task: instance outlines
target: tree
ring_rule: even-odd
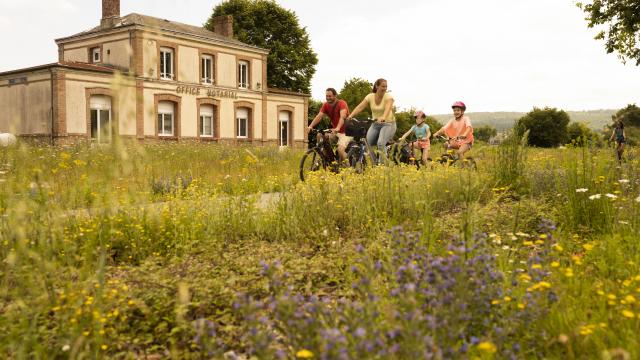
[[[497,135],[497,129],[494,127],[490,125],[483,125],[473,129],[475,130],[473,131],[474,135],[474,138],[480,141],[488,142],[491,138]]]
[[[268,86],[295,91],[310,93],[310,85],[318,59],[316,53],[312,50],[306,28],[299,25],[298,19],[295,13],[280,6],[274,0],[228,0],[222,2],[214,8],[212,15],[204,25],[206,29],[213,31],[214,25],[213,18],[224,15],[231,15],[233,19],[233,30],[236,38],[245,43],[270,50],[267,63],[267,78]]]
[[[619,110],[615,115],[615,119],[619,119],[622,120],[624,125],[634,127],[640,127],[640,108],[634,104],[630,104],[624,108]]]
[[[566,143],[568,139],[567,126],[570,121],[568,114],[564,111],[546,107],[544,109],[536,108],[518,120],[516,127],[517,133],[522,136],[529,129],[528,144],[540,147],[554,147]]]
[[[397,130],[396,131],[396,137],[400,137],[410,129],[415,124],[415,120],[413,116],[416,110],[412,107],[411,109],[402,111],[396,111],[395,114]],[[425,122],[429,127],[432,134],[439,130],[443,126],[435,118],[431,116],[426,116]]]
[[[568,137],[568,141],[576,146],[584,146],[588,144],[601,145],[602,139],[583,122],[571,122],[567,128]]]
[[[589,29],[597,26],[606,25],[607,28],[599,32],[595,38],[599,40],[605,40],[605,48],[608,53],[616,52],[621,61],[625,64],[627,59],[636,60],[636,65],[640,65],[640,1],[636,0],[593,0],[586,4],[578,3],[576,5],[586,13]]]
[[[350,110],[352,110],[363,100],[365,96],[372,92],[373,84],[364,79],[358,78],[352,78],[352,79],[345,81],[342,88],[339,93],[338,97],[343,100],[347,102]],[[367,106],[361,113],[361,117],[365,117],[370,118],[371,114],[370,110]]]

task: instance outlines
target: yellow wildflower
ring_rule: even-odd
[[[636,315],[631,311],[627,310],[623,310],[622,313],[622,315],[626,318],[635,318]]]
[[[495,353],[497,350],[496,346],[491,342],[489,341],[485,341],[480,343],[477,345],[478,350],[491,354]]]
[[[306,349],[301,349],[296,353],[296,357],[298,358],[305,359],[309,359],[313,357],[313,353],[310,351]]]

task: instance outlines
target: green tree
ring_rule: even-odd
[[[308,111],[308,123],[310,124],[318,113],[319,113],[321,108],[324,102],[309,98]]]
[[[619,110],[615,115],[615,119],[622,119],[624,126],[640,127],[640,108],[634,104],[630,104],[624,108]]]
[[[494,127],[490,125],[483,125],[476,128],[474,128],[473,134],[475,139],[479,140],[480,141],[488,142],[491,138],[497,135],[497,129]]]
[[[413,117],[416,109],[412,108],[411,109],[402,111],[396,111],[395,114],[397,130],[396,131],[396,137],[400,137],[406,132],[415,124],[415,120]],[[443,126],[438,121],[438,120],[431,116],[426,116],[425,122],[429,127],[432,134],[439,130]]]
[[[602,139],[583,122],[572,122],[567,126],[568,141],[576,146],[584,146],[588,144],[601,145]]]
[[[343,100],[347,102],[350,110],[353,110],[364,98],[367,95],[372,91],[373,84],[366,80],[359,78],[352,78],[344,83],[342,88],[339,93],[338,97]],[[365,108],[358,116],[363,117],[371,118],[371,113],[369,108]]]
[[[267,76],[268,86],[295,91],[310,93],[310,85],[318,59],[316,53],[312,50],[306,28],[299,25],[298,19],[295,13],[280,6],[274,0],[226,0],[214,7],[212,15],[205,24],[204,27],[212,31],[214,27],[213,18],[218,16],[229,15],[233,16],[233,30],[236,38],[245,43],[270,50],[267,63]]]
[[[587,14],[588,27],[605,26],[606,28],[602,30],[596,35],[596,39],[605,41],[605,48],[608,53],[616,52],[621,61],[625,64],[627,59],[636,60],[636,65],[640,65],[640,50],[639,46],[640,32],[640,1],[636,0],[591,0],[585,4],[580,2],[576,5]]]
[[[536,108],[518,120],[516,128],[518,135],[521,136],[529,129],[528,142],[531,145],[541,147],[554,147],[566,143],[568,138],[567,127],[570,121],[568,114],[565,111],[546,107],[544,109]]]

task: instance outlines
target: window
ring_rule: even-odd
[[[95,95],[90,97],[90,114],[91,128],[90,130],[91,140],[98,143],[109,143],[111,139],[111,99],[109,96],[99,95]]]
[[[101,49],[98,47],[94,48],[92,48],[90,52],[91,54],[91,62],[94,63],[100,63],[101,61]]]
[[[203,84],[213,84],[213,57],[210,55],[203,55],[201,59],[201,73],[202,79],[201,79]]]
[[[246,61],[239,61],[238,66],[238,84],[239,88],[244,88],[244,89],[248,88],[249,74],[249,63]]]
[[[160,48],[160,78],[166,80],[172,80],[174,77],[174,56],[173,49],[167,48]]]
[[[239,138],[247,138],[248,136],[249,111],[247,108],[238,108],[236,113],[237,123],[237,132],[236,136]]]
[[[174,136],[174,103],[169,101],[160,101],[158,104],[158,136]]]
[[[282,146],[289,146],[289,127],[290,113],[287,111],[280,111],[279,116],[279,145]]]
[[[214,107],[211,105],[202,105],[200,108],[200,136],[205,137],[214,137]]]

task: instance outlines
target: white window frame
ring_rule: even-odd
[[[90,117],[92,111],[96,111],[96,133],[97,137],[91,136],[91,128],[92,124],[90,123],[89,134],[91,141],[95,141],[97,143],[110,143],[112,136],[112,102],[111,97],[104,95],[92,95],[90,98],[90,106],[89,104],[90,112]],[[102,140],[101,117],[102,111],[107,111],[108,115],[108,130],[106,134],[107,138],[106,141]]]
[[[211,55],[202,55],[201,60],[201,67],[202,75],[201,82],[204,84],[209,85],[213,84],[214,78],[213,73],[214,69],[213,65],[214,57]],[[208,61],[208,66],[207,64]]]
[[[242,60],[238,61],[238,87],[243,89],[247,89],[249,85],[249,62],[247,61]]]
[[[167,80],[174,80],[174,63],[175,57],[174,50],[171,48],[160,47],[160,60],[159,58],[160,65],[160,79]]]
[[[100,63],[102,62],[101,57],[101,49],[100,47],[96,47],[91,49],[91,62],[94,63]],[[96,60],[96,56],[97,54],[97,58]]]
[[[175,130],[175,103],[168,101],[162,101],[158,103],[157,112],[158,116],[156,120],[158,123],[158,136],[167,137],[174,136]],[[165,133],[165,122],[169,117],[171,124],[171,133]],[[169,104],[171,104],[172,108],[171,111],[163,108]],[[162,118],[162,120],[159,119]]]
[[[213,138],[215,134],[214,122],[215,116],[214,105],[201,105],[200,112],[200,136],[202,137]],[[210,134],[205,134],[205,122],[208,122],[210,125]],[[202,110],[205,109],[205,111]]]
[[[278,118],[278,128],[279,134],[278,132],[279,140],[279,146],[283,147],[289,145],[290,137],[291,133],[290,126],[291,115],[290,112],[286,111],[280,111]],[[286,124],[287,136],[286,138],[287,142],[283,143],[282,131],[282,127],[285,123]]]
[[[249,109],[245,108],[238,108],[236,112],[236,116],[237,128],[236,137],[238,138],[245,139],[249,137]],[[245,124],[245,134],[242,134],[242,122],[246,123]]]

